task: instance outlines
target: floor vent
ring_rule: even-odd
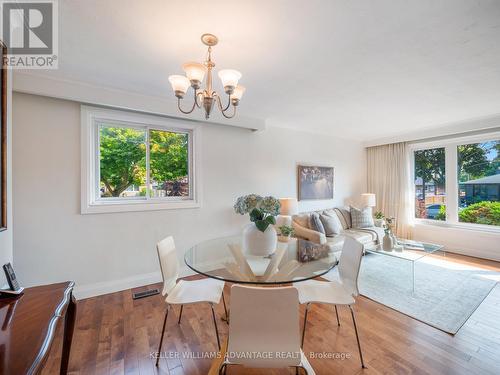
[[[150,290],[149,290],[133,293],[132,297],[134,300],[137,299],[148,297],[154,295],[159,294],[159,290],[157,289],[152,289]]]

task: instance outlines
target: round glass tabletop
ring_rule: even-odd
[[[287,243],[278,242],[276,251],[268,257],[250,255],[242,250],[242,236],[233,236],[204,241],[190,248],[185,254],[184,259],[187,266],[199,274],[233,283],[260,284],[283,284],[308,280],[323,275],[332,269],[337,263],[337,258],[327,245],[319,245],[312,242],[300,239],[292,239]]]

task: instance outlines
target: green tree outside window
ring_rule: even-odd
[[[100,197],[119,197],[132,186],[138,187],[137,195],[144,196],[147,190],[146,183],[147,167],[146,162],[147,130],[123,127],[101,126],[99,130],[100,168]],[[149,130],[149,161],[151,188],[151,196],[153,196],[153,190],[165,190],[166,195],[175,196],[189,195],[188,169],[189,161],[189,134],[158,130]]]

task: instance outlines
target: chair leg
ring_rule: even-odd
[[[351,313],[352,318],[355,331],[357,342],[362,368],[366,368],[365,364],[364,363],[361,347],[358,333],[357,326],[353,309],[351,305],[349,305],[349,306]]]
[[[155,365],[156,367],[158,366],[161,353],[162,344],[167,321],[169,309],[170,308],[168,304],[167,307],[163,324],[161,337],[160,340],[158,351],[158,355],[157,356]]]
[[[308,312],[310,304],[311,303],[307,303],[306,305],[304,319],[303,329],[302,336],[301,344],[301,348],[303,348],[304,344],[305,335],[306,329],[307,320]]]
[[[215,328],[217,340],[218,349],[220,352],[221,348],[219,336],[218,328],[217,324],[216,317],[213,304],[211,302],[210,304],[212,312],[213,320]]]
[[[223,291],[222,294],[222,298],[225,314],[225,321],[228,325],[229,324],[229,320],[228,313],[225,300],[224,293]]]
[[[337,305],[334,305],[335,309],[336,317],[338,325],[339,327],[340,325],[340,324],[338,312]]]
[[[225,375],[227,371],[227,364],[225,363],[223,363],[219,369],[218,374],[221,375]]]
[[[181,319],[183,311],[183,305],[181,305],[179,316],[178,323],[179,324],[181,323]]]

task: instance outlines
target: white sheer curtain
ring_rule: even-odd
[[[386,217],[396,217],[396,236],[404,238],[411,238],[412,234],[411,215],[412,209],[410,171],[410,158],[406,142],[371,147],[367,148],[367,177],[368,192],[376,194],[376,211],[382,211]]]

